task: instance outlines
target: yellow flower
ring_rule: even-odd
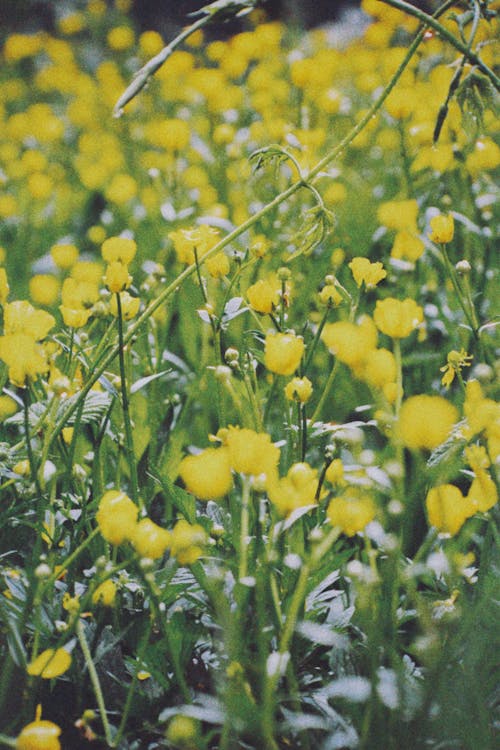
[[[46,337],[48,333],[55,324],[55,318],[45,311],[36,309],[28,302],[23,300],[5,304],[4,312],[4,324],[5,334],[24,334],[32,338],[33,340],[38,341]]]
[[[0,425],[6,419],[16,413],[18,407],[15,401],[10,396],[6,395],[0,395]]]
[[[230,269],[230,262],[228,257],[225,253],[221,252],[210,258],[206,261],[205,265],[208,272],[213,278],[221,278],[227,275]]]
[[[370,351],[377,347],[377,332],[371,318],[364,316],[358,324],[347,321],[339,321],[325,325],[321,337],[329,350],[333,354],[342,362],[352,368],[361,367]]]
[[[103,280],[110,292],[115,293],[121,292],[128,288],[132,281],[132,277],[129,275],[127,266],[118,261],[113,261],[107,266],[106,273]]]
[[[269,498],[278,510],[281,515],[286,516],[301,507],[316,504],[316,493],[318,485],[317,471],[304,462],[292,464],[285,478],[280,478],[274,477],[267,484],[267,491]]]
[[[131,296],[127,291],[120,292],[120,298],[122,315],[124,320],[130,320],[138,313],[140,305],[140,298]],[[110,309],[111,313],[114,317],[118,317],[118,303],[115,295],[113,295],[110,300]]]
[[[441,532],[453,535],[457,534],[467,518],[471,517],[476,512],[473,504],[464,497],[459,488],[450,484],[445,484],[431,489],[427,495],[426,500],[426,505],[429,523]]]
[[[5,269],[0,267],[0,305],[4,305],[6,303],[10,290],[8,282],[7,275]]]
[[[306,403],[310,398],[312,394],[313,388],[311,381],[306,377],[301,378],[295,377],[285,386],[285,394],[287,399],[291,401],[297,401],[301,403]]]
[[[405,259],[411,262],[414,262],[420,258],[424,252],[425,248],[425,244],[419,237],[407,230],[402,230],[396,233],[391,251],[391,257],[398,259]]]
[[[164,555],[170,544],[171,534],[148,518],[144,518],[136,524],[131,540],[135,549],[140,556],[153,559],[158,559]]]
[[[279,375],[289,375],[293,374],[299,365],[304,352],[304,343],[302,338],[291,331],[290,333],[274,333],[266,335],[265,344],[265,350],[264,363],[267,369]]]
[[[454,405],[441,396],[424,394],[410,397],[402,404],[398,428],[400,438],[404,445],[412,450],[425,449],[432,450],[445,441],[458,418],[458,412]]]
[[[275,307],[279,304],[280,296],[280,290],[281,286],[279,280],[261,279],[247,289],[247,299],[251,308],[257,312],[264,313],[271,313]]]
[[[355,257],[348,265],[351,270],[354,280],[359,288],[364,284],[367,289],[373,288],[382,280],[387,276],[387,272],[385,271],[381,262],[370,262],[368,258],[364,257]]]
[[[47,306],[51,306],[57,299],[59,291],[59,280],[54,276],[47,274],[39,274],[31,278],[29,282],[29,287],[30,297],[35,303]]]
[[[377,214],[380,223],[390,229],[394,229],[398,231],[407,231],[415,233],[417,228],[418,205],[416,200],[410,199],[411,200],[393,201],[389,201],[381,204],[378,209]]]
[[[171,533],[171,540],[170,549],[172,556],[177,558],[180,565],[192,565],[203,553],[203,547],[207,541],[207,536],[202,526],[197,524],[192,525],[182,519],[176,523]]]
[[[222,497],[230,491],[233,483],[228,448],[208,448],[196,455],[187,456],[180,462],[179,473],[188,491],[196,495],[199,499],[206,500],[216,499]]]
[[[60,727],[54,723],[47,720],[37,719],[24,727],[16,739],[15,750],[61,750],[61,745],[59,739],[61,732]]]
[[[51,679],[59,676],[65,673],[71,665],[72,659],[70,654],[62,647],[57,649],[48,649],[39,654],[34,660],[27,665],[27,671],[29,675],[42,677],[44,679]]]
[[[109,579],[99,585],[92,594],[92,602],[96,605],[101,605],[105,607],[112,607],[116,598],[117,587],[114,581]]]
[[[439,369],[444,373],[441,382],[444,387],[449,388],[454,379],[456,374],[460,373],[462,368],[470,366],[473,356],[467,354],[466,350],[462,349],[460,351],[452,350],[447,354],[447,364]]]
[[[60,309],[64,324],[72,328],[79,328],[85,326],[91,314],[91,310],[86,310],[82,308],[78,309],[69,308],[62,305],[58,308]]]
[[[371,497],[360,490],[351,489],[343,495],[335,498],[330,502],[327,511],[327,515],[330,522],[334,526],[340,527],[347,536],[352,536],[361,531],[374,519],[376,511],[375,505]]]
[[[71,268],[77,261],[79,256],[79,252],[76,246],[72,244],[65,244],[64,243],[53,245],[50,251],[54,263],[60,268],[64,270]]]
[[[195,248],[198,259],[200,259],[213,247],[217,244],[219,237],[219,231],[208,225],[202,225],[190,230],[183,229],[172,232],[167,236],[172,240],[177,257],[180,262],[191,264],[195,262]]]
[[[452,241],[454,234],[454,218],[450,215],[439,214],[439,215],[433,217],[430,221],[430,226],[431,230],[429,237],[433,242],[440,243],[448,243]]]
[[[171,719],[166,732],[166,738],[173,747],[189,749],[200,747],[199,740],[199,722],[190,717],[177,714]]]
[[[344,479],[344,468],[342,460],[339,458],[335,458],[337,459],[332,460],[327,469],[325,475],[326,479],[333,485],[339,485],[343,483]]]
[[[387,384],[392,383],[396,380],[397,370],[396,362],[393,353],[383,347],[379,349],[373,349],[368,352],[363,364],[363,368],[359,375],[361,379],[373,388],[384,388]]]
[[[70,277],[64,280],[61,291],[62,306],[72,309],[79,309],[92,307],[93,304],[99,300],[99,288],[97,283],[92,280],[83,278],[79,279]],[[101,276],[101,270],[99,266],[99,281]],[[74,271],[78,268],[75,266],[73,270]]]
[[[96,518],[102,536],[110,543],[116,545],[120,545],[125,541],[131,539],[134,533],[137,521],[138,512],[138,508],[130,498],[123,492],[116,490],[110,490],[104,494],[100,502]]]
[[[467,499],[477,511],[486,512],[492,508],[498,502],[498,493],[494,482],[487,472],[483,469],[475,470],[476,476],[470,487],[467,495]]]
[[[262,475],[271,476],[277,471],[277,467],[280,457],[280,449],[272,443],[270,435],[266,433],[258,433],[250,429],[230,426],[226,438],[226,443],[229,450],[229,456],[230,464],[234,471],[249,475],[258,476]]]
[[[334,284],[327,284],[319,291],[319,298],[321,303],[327,305],[331,305],[336,306],[340,305],[343,300],[343,297]]]
[[[117,26],[109,31],[107,37],[107,41],[110,48],[116,51],[123,51],[133,46],[135,39],[135,37],[133,29],[127,26]]]
[[[48,363],[43,348],[29,335],[22,333],[15,333],[0,337],[0,359],[6,363],[9,369],[9,379],[16,386],[23,387],[27,378],[35,379],[37,375],[46,373],[48,369]]]
[[[378,329],[383,333],[393,338],[404,338],[410,335],[414,329],[423,322],[423,309],[412,299],[406,299],[402,301],[394,298],[385,298],[387,299],[377,301],[373,317],[375,323]]]
[[[132,239],[114,236],[109,238],[103,242],[101,249],[102,256],[105,262],[109,264],[113,262],[119,262],[127,266],[131,263],[135,256],[137,248],[136,242]]]

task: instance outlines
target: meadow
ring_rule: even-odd
[[[87,0],[71,10],[61,4],[53,32],[2,34],[0,103],[0,745],[21,750],[157,750],[348,750],[493,750],[498,737],[499,462],[500,458],[498,222],[498,0],[447,0],[430,15],[401,0],[361,0],[365,20],[345,39],[327,28],[304,32],[267,19],[264,5],[248,0],[218,0],[192,19],[173,43],[152,30],[139,32],[130,17],[131,0]],[[213,34],[211,23],[241,15],[243,28],[232,36]]]

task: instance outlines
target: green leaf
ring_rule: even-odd
[[[164,493],[169,497],[172,502],[190,524],[196,523],[196,504],[195,497],[190,493],[174,484],[167,476],[158,476],[152,475],[160,484]]]

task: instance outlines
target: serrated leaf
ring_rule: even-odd
[[[109,407],[111,403],[112,399],[111,395],[107,392],[95,391],[90,391],[85,398],[83,408],[81,412],[80,421],[83,425],[101,421]],[[79,394],[75,394],[61,404],[58,410],[58,418],[62,416],[67,410],[69,405],[77,402],[79,398]],[[67,419],[67,425],[74,425],[77,417],[75,412]]]

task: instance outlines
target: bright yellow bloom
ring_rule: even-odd
[[[5,269],[0,267],[0,305],[4,305],[6,303],[10,290],[8,282],[7,275]]]
[[[378,209],[377,214],[380,223],[390,229],[394,229],[398,231],[403,231],[416,232],[417,227],[418,205],[416,200],[410,199],[411,200],[393,201],[389,201],[381,204]]]
[[[230,270],[230,261],[228,257],[225,253],[221,252],[206,260],[205,267],[212,278],[222,278],[228,274]]]
[[[140,298],[131,296],[127,291],[120,292],[120,297],[122,316],[124,320],[130,320],[138,313],[140,306]],[[118,317],[118,305],[116,295],[113,295],[110,300],[110,309],[111,313],[114,317]]]
[[[327,305],[331,305],[335,306],[339,305],[343,301],[343,297],[334,284],[327,284],[319,291],[319,298],[321,303]]]
[[[133,537],[137,521],[138,512],[138,508],[130,498],[123,492],[116,490],[110,490],[104,494],[100,502],[96,518],[102,536],[109,542],[115,545],[119,545]]]
[[[306,403],[310,398],[312,394],[313,388],[311,381],[306,377],[300,378],[295,376],[285,387],[285,394],[287,399],[291,401],[297,401],[301,403]]]
[[[39,654],[32,662],[27,665],[27,671],[29,675],[42,677],[44,679],[51,679],[59,676],[65,673],[71,665],[72,659],[70,654],[62,647],[57,649],[48,649]]]
[[[272,443],[270,435],[266,433],[258,433],[250,429],[230,426],[226,438],[226,443],[229,450],[229,456],[230,464],[234,471],[249,475],[258,476],[262,475],[271,476],[277,471],[277,467],[280,457],[280,449]]]
[[[92,280],[78,279],[71,277],[64,279],[61,291],[62,306],[73,309],[79,309],[90,308],[99,298],[99,285]],[[101,269],[99,266],[99,281],[101,276]],[[76,270],[76,265],[73,270]]]
[[[430,226],[431,230],[429,237],[434,243],[448,243],[452,241],[454,234],[454,218],[450,215],[439,214],[439,215],[433,217],[430,221]]]
[[[32,277],[29,282],[30,299],[37,304],[48,306],[53,305],[57,299],[59,293],[60,283],[56,277],[48,274],[39,274]]]
[[[15,401],[10,396],[6,395],[0,395],[0,424],[6,419],[16,413],[18,407]]]
[[[371,497],[360,490],[355,489],[351,489],[344,494],[335,498],[330,503],[327,510],[327,515],[330,522],[333,526],[340,527],[347,536],[352,536],[361,531],[374,519],[376,511],[375,505]]]
[[[216,245],[219,240],[219,231],[214,227],[207,225],[200,225],[200,226],[190,230],[183,229],[169,233],[168,237],[172,240],[177,257],[180,262],[190,264],[194,263],[195,259],[195,248],[198,259],[200,259],[212,248]]]
[[[6,363],[9,369],[9,379],[16,386],[23,387],[27,378],[35,379],[37,375],[46,373],[48,369],[48,363],[43,348],[29,335],[22,333],[15,333],[0,337],[0,359]]]
[[[110,292],[115,293],[121,292],[128,288],[132,282],[132,278],[128,272],[128,267],[119,261],[113,261],[107,266],[106,273],[103,280]]]
[[[36,342],[46,337],[48,333],[55,324],[55,318],[45,311],[36,309],[27,301],[22,300],[6,304],[4,310],[4,324],[5,334],[24,334],[30,337]]]
[[[354,280],[359,288],[364,284],[367,289],[373,288],[388,275],[381,262],[371,262],[367,257],[355,257],[348,265],[351,270]]]
[[[406,299],[402,301],[394,298],[385,298],[387,299],[377,301],[373,317],[376,326],[383,333],[393,338],[404,338],[410,335],[423,321],[423,309],[412,299]]]
[[[105,262],[109,264],[113,262],[119,262],[127,266],[131,263],[135,256],[137,248],[136,242],[132,239],[114,236],[109,238],[103,242],[101,249],[102,256]]]
[[[475,509],[472,503],[463,496],[459,488],[450,484],[445,484],[431,489],[427,495],[426,500],[426,505],[429,523],[441,532],[453,535],[457,534],[465,521],[475,513]]]
[[[382,388],[387,384],[395,382],[397,373],[397,368],[394,356],[390,351],[384,348],[370,350],[367,355],[364,361],[362,371],[358,374],[361,379],[373,388]]]
[[[486,471],[481,469],[476,471],[476,476],[470,487],[467,495],[467,499],[477,511],[486,512],[492,508],[498,502],[498,494],[495,483]]]
[[[304,462],[292,464],[285,478],[280,478],[274,477],[268,482],[266,487],[269,498],[281,515],[287,516],[295,510],[301,507],[316,504],[316,495],[318,484],[317,471]]]
[[[456,374],[460,373],[462,368],[470,366],[473,356],[467,354],[466,350],[462,349],[460,351],[452,350],[447,354],[447,364],[439,369],[444,373],[441,382],[444,387],[449,388],[454,379]]]
[[[423,449],[432,450],[445,441],[458,418],[458,412],[454,405],[441,396],[424,394],[410,397],[403,403],[400,414],[398,429],[400,439],[406,447],[414,450]]]
[[[109,579],[99,585],[92,594],[92,603],[96,605],[101,605],[105,607],[112,607],[116,598],[117,587],[114,581]]]
[[[344,479],[344,468],[342,460],[339,458],[335,458],[329,465],[326,471],[325,476],[328,481],[333,485],[339,485],[343,483]]]
[[[395,236],[391,252],[391,257],[398,259],[405,259],[411,262],[415,262],[417,260],[423,255],[425,248],[424,242],[416,235],[407,230],[400,230]]]
[[[79,252],[76,246],[72,244],[65,244],[64,243],[53,245],[50,251],[53,260],[56,265],[57,266],[62,269],[70,269],[77,261],[79,256]]]
[[[59,739],[61,732],[60,727],[54,723],[47,720],[37,719],[24,727],[16,739],[15,750],[61,750],[61,745]]]
[[[370,351],[377,347],[377,332],[371,318],[364,316],[358,324],[347,321],[340,321],[325,325],[321,337],[329,350],[333,354],[342,362],[352,368],[360,367],[364,362]]]
[[[292,375],[298,367],[302,358],[304,351],[304,343],[302,338],[291,331],[290,333],[274,333],[266,335],[265,344],[265,350],[264,363],[267,369],[279,375]]]
[[[110,48],[116,51],[123,51],[128,49],[134,45],[135,37],[133,29],[127,26],[117,26],[109,31],[107,37],[107,41]]]
[[[221,498],[231,490],[233,482],[228,447],[208,448],[196,455],[187,456],[180,462],[179,473],[188,491],[196,495],[199,499],[206,500]]]
[[[172,556],[177,558],[180,565],[192,565],[203,553],[203,547],[207,541],[207,536],[205,531],[201,525],[197,524],[192,525],[182,519],[176,523],[171,533],[171,540],[170,549]]]
[[[86,310],[82,308],[76,309],[66,307],[62,305],[58,308],[60,309],[64,324],[72,328],[79,328],[85,326],[91,314],[91,310]]]
[[[143,518],[136,525],[131,538],[132,544],[139,555],[146,558],[157,559],[163,556],[170,545],[171,534],[148,518]]]
[[[281,284],[277,279],[261,279],[247,289],[247,299],[251,308],[257,312],[265,314],[271,313],[275,307],[279,304]]]

